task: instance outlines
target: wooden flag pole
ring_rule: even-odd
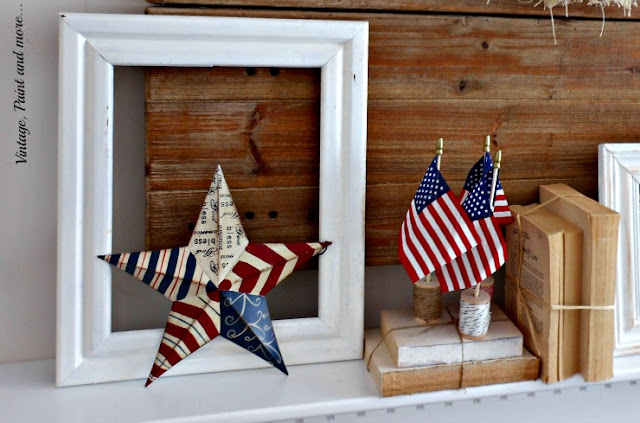
[[[483,151],[486,153],[490,153],[491,141],[491,136],[486,134],[485,138]],[[475,287],[474,296],[475,297],[479,297],[481,283],[477,283]]]
[[[492,180],[491,184],[490,199],[490,205],[492,212],[494,209],[494,202],[497,183],[499,172],[501,165],[501,150],[498,150],[494,158],[494,167]]]
[[[490,200],[490,205],[492,212],[494,209],[494,204],[495,195],[497,184],[498,176],[501,164],[501,150],[498,150],[495,155],[494,160],[494,166],[492,179],[491,183]],[[478,283],[475,287],[474,296],[477,297],[479,296],[481,283]],[[485,153],[487,150],[487,141],[485,138]]]
[[[438,170],[440,170],[441,164],[441,157],[443,153],[443,138],[441,137],[437,139],[436,146],[436,166]],[[432,281],[431,280],[431,273],[430,273],[425,276],[425,280],[428,282]]]

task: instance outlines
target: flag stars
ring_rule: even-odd
[[[436,160],[434,159],[428,169],[415,195],[414,200],[418,213],[430,204],[448,192],[449,188],[443,178],[436,166]]]

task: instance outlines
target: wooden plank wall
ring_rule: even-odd
[[[154,7],[147,10],[151,14],[281,17],[294,18],[362,20],[370,21],[366,234],[367,265],[397,264],[396,236],[407,207],[432,157],[436,137],[445,137],[442,171],[455,192],[460,190],[468,168],[480,157],[485,133],[493,136],[494,147],[503,148],[502,182],[512,205],[536,202],[538,184],[564,182],[591,196],[597,196],[597,144],[605,142],[631,142],[640,140],[640,24],[633,21],[609,20],[600,39],[600,19],[556,20],[558,44],[554,47],[549,19],[533,17],[496,17],[443,14],[245,9],[198,9]],[[233,192],[250,238],[254,241],[314,240],[317,236],[319,74],[317,70],[274,69],[191,69],[149,68],[147,77],[147,247],[162,248],[186,243],[216,164],[221,163]]]
[[[189,5],[239,7],[271,7],[295,9],[327,9],[340,10],[417,12],[495,15],[525,15],[549,17],[551,12],[541,1],[511,0],[490,0],[486,1],[470,0],[307,0],[146,0],[150,3],[180,6]],[[590,6],[586,0],[582,3],[574,3],[568,9],[569,17],[588,17],[601,19],[602,11],[599,7]],[[607,7],[605,13],[607,18],[624,19],[631,19],[622,8],[614,7]],[[562,6],[553,7],[553,12],[556,17],[563,17],[566,9]]]

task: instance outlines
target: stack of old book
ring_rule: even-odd
[[[441,316],[437,321],[426,322],[414,317],[411,309],[387,310],[381,312],[381,329],[367,332],[365,336],[365,360],[382,396],[390,396],[415,393],[536,379],[538,375],[539,360],[523,348],[523,335],[500,308],[494,305],[491,309],[491,322],[487,336],[479,340],[466,339],[460,336],[457,329],[458,306],[445,307]]]
[[[579,373],[588,381],[604,380],[613,377],[614,319],[613,307],[615,294],[616,262],[619,214],[565,185],[555,184],[540,187],[540,203],[528,206],[511,206],[517,220],[507,228],[508,259],[506,265],[506,284],[505,297],[507,313],[523,332],[525,345],[541,360],[541,379],[549,384]]]

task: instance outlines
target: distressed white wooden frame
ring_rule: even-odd
[[[618,251],[616,290],[615,355],[640,354],[640,165],[640,143],[636,144],[600,144],[599,149],[599,202],[621,214]]]
[[[112,217],[113,107],[113,66],[232,66],[321,68],[320,193],[320,239],[334,242],[320,260],[318,317],[275,321],[274,326],[287,365],[362,358],[363,337],[365,168],[368,36],[368,22],[354,22],[169,16],[78,14],[60,14],[58,223],[57,386],[64,386],[141,378],[147,377],[161,339],[162,330],[111,332],[111,268],[96,255],[111,252]],[[167,376],[269,366],[266,362],[222,339],[212,341],[168,372]]]

